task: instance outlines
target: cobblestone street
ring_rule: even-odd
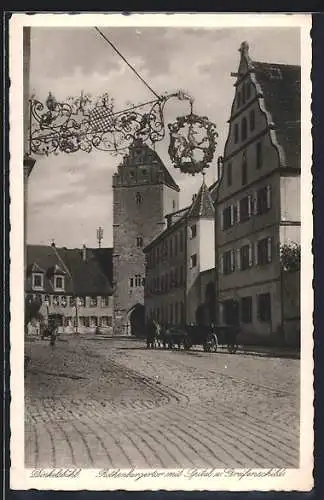
[[[239,352],[232,356],[226,352],[208,353],[199,350],[185,351],[146,350],[144,342],[130,339],[105,339],[93,336],[81,338],[61,338],[52,349],[47,341],[36,341],[27,346],[32,359],[25,375],[25,461],[27,467],[61,467],[74,466],[94,468],[113,467],[119,468],[264,467],[298,468],[299,455],[299,360],[264,357]]]

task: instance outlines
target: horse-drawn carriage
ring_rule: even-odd
[[[236,339],[239,332],[237,327],[233,326],[212,326],[212,327],[196,325],[186,325],[185,327],[177,326],[161,326],[156,321],[148,325],[147,342],[147,348],[165,348],[172,349],[176,347],[180,350],[182,345],[184,349],[187,350],[196,345],[202,345],[204,352],[216,352],[219,346],[227,346],[228,352],[235,353],[238,347]]]

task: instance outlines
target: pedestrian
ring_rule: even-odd
[[[52,347],[56,345],[55,344],[57,336],[57,329],[58,328],[54,327],[51,332],[50,339],[50,344]]]

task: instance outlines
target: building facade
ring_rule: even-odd
[[[165,325],[204,324],[214,323],[215,317],[214,265],[215,267],[214,209],[212,196],[204,181],[198,193],[194,198],[191,206],[167,215],[167,228],[156,237],[144,250],[146,257],[145,306],[146,320],[148,321],[153,318]]]
[[[130,148],[128,156],[124,160],[113,177],[113,271],[114,295],[114,325],[115,333],[124,335],[130,334],[139,335],[143,332],[145,319],[144,306],[145,260],[143,249],[148,243],[166,227],[166,214],[178,209],[179,201],[179,188],[156,152],[140,141],[136,141]]]
[[[87,248],[75,249],[57,248],[54,244],[50,246],[34,245],[27,245],[27,277],[26,298],[27,302],[38,302],[40,306],[39,312],[45,324],[49,316],[55,314],[58,320],[59,332],[70,333],[76,332],[81,333],[88,333],[98,331],[111,334],[113,327],[113,292],[111,284],[112,264],[112,249],[91,249]],[[29,331],[39,332],[40,326],[39,321],[35,318],[28,327]]]
[[[235,92],[229,123],[229,130],[224,152],[222,172],[216,206],[216,231],[218,272],[217,277],[217,297],[219,304],[219,320],[223,323],[239,323],[243,335],[267,338],[284,336],[283,325],[284,295],[282,291],[282,273],[280,255],[281,246],[286,243],[300,243],[300,67],[251,61],[248,44],[243,42],[240,49],[241,56],[234,86]]]

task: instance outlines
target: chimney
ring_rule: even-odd
[[[86,244],[83,244],[82,249],[82,259],[85,263],[87,260],[87,249],[85,245]]]

